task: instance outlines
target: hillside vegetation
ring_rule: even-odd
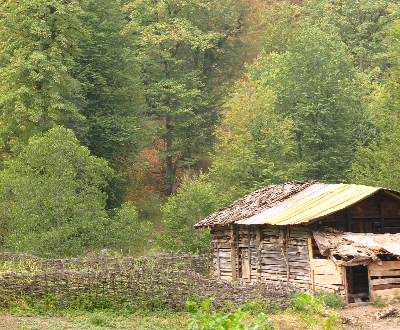
[[[306,0],[302,1],[220,0],[22,0],[0,2],[0,246],[3,251],[25,252],[42,257],[61,257],[103,254],[151,254],[155,252],[172,251],[196,254],[208,250],[208,232],[193,231],[194,223],[245,194],[264,186],[294,180],[316,180],[328,183],[349,182],[400,189],[400,152],[397,144],[400,139],[399,99],[400,24],[397,1]]]

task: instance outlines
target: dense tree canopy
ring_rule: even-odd
[[[354,182],[400,189],[398,141],[400,137],[399,89],[400,39],[397,1],[305,0],[204,0],[23,0],[0,2],[0,190],[0,243],[15,250],[29,250],[33,253],[78,254],[88,249],[108,247],[125,251],[135,251],[152,235],[157,238],[158,248],[192,252],[205,248],[207,232],[193,237],[193,222],[256,188],[289,180],[317,180],[325,182]],[[183,179],[207,173],[198,180]]]
[[[349,172],[357,139],[364,140],[362,129],[364,117],[362,112],[360,84],[355,70],[349,57],[347,48],[336,35],[330,35],[313,26],[303,25],[289,42],[286,52],[280,55],[266,54],[260,57],[252,69],[254,75],[259,77],[266,88],[272,89],[276,95],[275,111],[283,118],[289,118],[294,121],[295,138],[297,145],[297,158],[306,164],[305,178],[329,182],[345,181]]]
[[[12,150],[17,151],[30,137],[36,133],[45,131],[56,124],[64,124],[70,118],[78,117],[77,108],[72,99],[79,97],[80,89],[78,81],[72,77],[71,73],[78,50],[78,37],[83,33],[81,17],[83,13],[77,1],[24,0],[19,2],[9,1],[2,1],[0,5],[0,69],[0,128],[2,153],[9,154]]]

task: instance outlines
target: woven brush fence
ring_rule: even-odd
[[[198,299],[202,300],[212,297],[216,298],[215,303],[220,306],[228,302],[235,305],[242,304],[248,301],[255,300],[272,301],[283,305],[288,293],[284,284],[258,284],[249,285],[223,281],[207,276],[209,261],[206,255],[195,256],[171,254],[165,254],[153,257],[139,258],[121,258],[71,259],[41,259],[24,255],[0,254],[0,259],[3,268],[0,274],[0,295],[6,299],[15,299],[20,296],[29,295],[39,299],[50,295],[57,296],[62,305],[67,305],[69,302],[87,297],[93,299],[108,296],[117,297],[136,306],[145,306],[149,308],[161,305],[175,309],[184,309],[185,303],[188,299]]]

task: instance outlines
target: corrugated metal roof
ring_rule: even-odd
[[[259,224],[282,225],[291,225],[302,224],[336,212],[346,208],[379,191],[381,188],[350,184],[326,184],[316,183],[276,205],[252,217],[242,221],[238,221],[234,223],[248,225]]]

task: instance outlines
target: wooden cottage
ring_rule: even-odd
[[[383,296],[400,295],[400,193],[387,189],[350,184],[326,184],[315,182],[291,182],[279,185],[273,185],[256,191],[238,200],[231,205],[212,214],[195,225],[196,228],[211,227],[214,274],[222,279],[251,282],[256,281],[268,282],[273,281],[285,282],[308,290],[336,292],[346,297],[348,303],[368,302],[372,295]]]

